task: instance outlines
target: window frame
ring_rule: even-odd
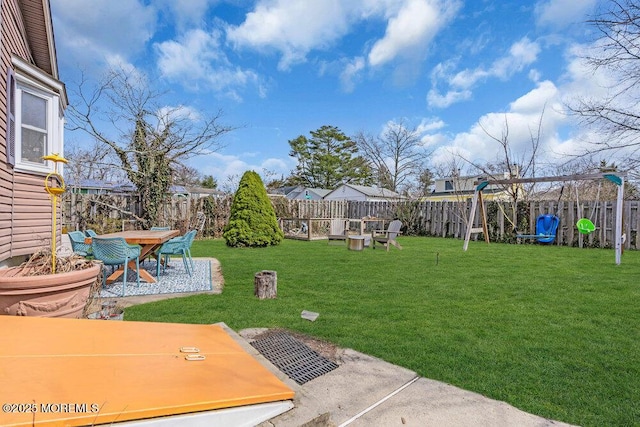
[[[13,148],[9,138],[7,138],[7,162],[13,166],[16,171],[41,174],[47,174],[55,170],[55,164],[51,161],[46,161],[41,164],[28,161],[22,159],[22,97],[24,92],[46,101],[46,142],[44,155],[55,153],[62,155],[64,147],[64,110],[66,103],[64,85],[39,69],[14,56],[11,61],[13,67],[9,69],[8,74],[7,98],[7,104],[13,101],[14,109],[12,113],[14,124],[12,130],[8,120],[7,125],[8,129],[7,136],[13,137]],[[8,85],[13,80],[13,86]],[[8,111],[8,116],[12,112]]]

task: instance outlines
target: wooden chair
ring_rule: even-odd
[[[348,219],[332,219],[330,223],[330,229],[328,235],[328,241],[329,245],[332,241],[342,241],[346,242],[348,237],[348,225],[347,227]]]
[[[396,237],[401,234],[400,230],[402,226],[402,222],[398,220],[395,220],[390,223],[386,231],[374,230],[372,233],[372,246],[374,250],[376,242],[381,243],[385,246],[387,251],[389,251],[389,246],[392,245],[402,250],[401,245],[396,241]]]

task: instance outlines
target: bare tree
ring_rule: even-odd
[[[425,167],[419,172],[417,180],[415,184],[414,191],[417,198],[425,196],[429,194],[434,183],[434,175],[431,169]]]
[[[141,215],[147,226],[156,222],[159,210],[173,180],[176,168],[189,158],[219,149],[221,145],[220,137],[234,129],[230,126],[220,125],[221,111],[210,117],[202,118],[192,110],[183,106],[169,107],[162,103],[162,94],[151,88],[145,76],[121,68],[109,72],[103,81],[90,88],[86,87],[88,83],[83,77],[76,91],[72,92],[74,100],[68,109],[71,129],[82,130],[111,149],[117,157],[120,167],[139,191],[143,211]]]
[[[177,164],[174,170],[173,182],[176,184],[191,186],[197,186],[201,185],[202,180],[202,176],[198,169],[193,167],[188,166],[181,164]]]
[[[537,167],[536,161],[543,131],[542,125],[545,108],[543,108],[536,126],[529,129],[530,144],[528,149],[521,150],[517,154],[513,148],[513,144],[509,132],[509,123],[506,114],[500,136],[491,133],[484,124],[479,123],[480,127],[487,136],[498,144],[500,151],[495,162],[480,163],[464,158],[462,159],[479,171],[488,179],[494,180],[515,178],[536,177]],[[502,184],[498,187],[508,195],[511,207],[510,217],[505,211],[505,216],[516,229],[518,222],[518,202],[527,200],[528,196],[533,190],[535,184]]]
[[[354,137],[359,151],[372,165],[375,170],[379,186],[395,191],[404,191],[416,184],[416,179],[425,169],[425,164],[429,154],[421,145],[420,136],[416,128],[408,128],[403,120],[396,122],[391,122],[380,136],[376,137],[360,132]]]
[[[82,180],[87,179],[106,181],[121,181],[124,174],[119,169],[113,168],[114,157],[111,149],[106,145],[98,142],[94,140],[92,145],[80,147],[77,146],[65,149],[65,156],[69,162],[65,167],[65,172],[66,178],[76,185]]]
[[[634,157],[640,149],[640,112],[638,101],[638,89],[640,82],[640,2],[636,0],[610,0],[608,9],[604,9],[593,19],[588,21],[598,32],[599,38],[584,58],[594,71],[603,71],[611,75],[613,81],[607,89],[609,94],[602,98],[584,98],[577,100],[576,105],[569,105],[569,109],[581,118],[584,123],[593,127],[605,138],[591,143],[588,153],[625,150],[627,159],[630,153]]]

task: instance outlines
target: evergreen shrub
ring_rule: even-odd
[[[272,245],[277,245],[283,240],[284,235],[278,224],[274,209],[268,197],[263,183],[259,175],[253,171],[248,171],[243,174],[231,206],[230,219],[224,230],[223,236],[228,246],[235,247],[264,247]]]

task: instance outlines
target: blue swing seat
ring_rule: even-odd
[[[536,235],[518,235],[515,237],[522,238],[527,238],[536,239],[540,243],[552,243],[555,239],[560,220],[558,216],[550,214],[544,214],[537,217],[536,222]]]

